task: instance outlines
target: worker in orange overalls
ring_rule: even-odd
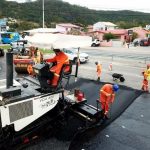
[[[33,68],[34,62],[30,62],[28,66],[27,65],[27,70],[29,75],[33,75],[34,77],[34,73]]]
[[[148,87],[148,80],[147,79],[143,79],[142,91],[143,89],[145,92],[149,92]]]
[[[143,78],[142,88],[141,89],[147,92],[149,92],[148,87],[149,89],[149,84],[148,80],[150,80],[150,64],[148,64],[147,67],[147,69],[142,72],[143,76],[144,80]]]
[[[97,73],[97,78],[98,76],[97,81],[100,81],[100,78],[102,70],[102,65],[97,62],[95,62],[95,63],[97,67],[96,71]]]
[[[34,55],[33,60],[35,63],[35,64],[40,63],[43,61],[43,54],[42,53],[38,48],[37,46],[34,51]]]
[[[108,114],[110,106],[110,104],[114,102],[115,94],[115,92],[117,92],[119,88],[120,87],[116,84],[112,85],[113,84],[105,84],[100,90],[100,92],[99,99],[100,97],[99,102],[101,103],[101,107],[103,111],[104,117],[107,118],[108,118]]]
[[[52,50],[54,51],[56,55],[52,58],[48,59],[46,59],[43,61],[55,63],[57,64],[55,65],[50,68],[50,72],[54,74],[52,75],[54,75],[52,79],[48,80],[48,83],[52,85],[54,87],[56,87],[60,76],[60,72],[62,68],[63,65],[65,64],[69,64],[69,59],[67,55],[59,49],[57,48]],[[69,66],[65,68],[65,71],[69,71],[70,67],[69,69]]]
[[[146,72],[145,71],[143,75],[144,77],[142,85],[142,88],[141,89],[147,92],[149,92],[148,87],[148,82],[147,78],[148,76]]]
[[[35,56],[35,48],[36,47],[32,46],[30,48],[29,54],[30,58],[34,58]]]

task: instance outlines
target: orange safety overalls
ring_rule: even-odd
[[[148,92],[149,91],[148,88],[148,81],[145,77],[143,80],[142,89],[143,90]]]
[[[99,94],[100,99],[99,100],[101,104],[101,107],[104,112],[105,115],[107,115],[110,107],[110,104],[114,102],[115,94],[113,90],[113,88],[111,84],[105,84],[100,90],[100,96]]]
[[[67,55],[60,51],[57,55],[50,59],[46,59],[46,62],[56,62],[57,64],[51,68],[50,67],[50,71],[54,73],[54,77],[53,77],[51,85],[53,86],[57,86],[58,81],[60,76],[60,72],[62,68],[63,65],[65,64],[69,64],[69,59]],[[70,66],[66,67],[64,71],[66,72],[69,71],[70,68],[68,67]]]
[[[33,68],[31,64],[30,63],[27,67],[27,72],[28,70],[29,75],[33,75]]]
[[[102,70],[102,68],[101,64],[98,64],[97,67],[97,77],[100,78]]]

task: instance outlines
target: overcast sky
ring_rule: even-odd
[[[71,3],[69,4],[74,4],[87,7],[91,9],[102,10],[132,10],[136,11],[149,12],[150,14],[150,0],[61,0],[63,1]],[[23,2],[26,0],[15,0],[18,2]],[[14,0],[8,0],[11,1],[16,1]],[[34,1],[36,0],[32,0]]]

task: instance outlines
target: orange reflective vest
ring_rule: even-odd
[[[68,56],[64,53],[60,51],[59,53],[52,58],[48,59],[45,60],[48,62],[56,62],[57,64],[50,69],[50,71],[55,73],[59,75],[62,67],[64,64],[69,64],[69,60]]]

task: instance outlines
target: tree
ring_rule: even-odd
[[[132,37],[132,41],[138,37],[138,34],[135,32],[133,32]]]
[[[115,39],[116,37],[114,34],[110,33],[105,33],[103,37],[103,39],[109,41],[111,39]]]

